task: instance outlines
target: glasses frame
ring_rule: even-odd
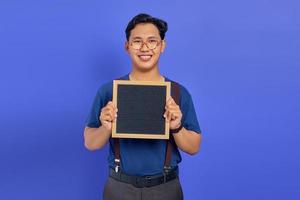
[[[162,40],[158,40],[158,42],[155,47],[151,49],[152,48],[149,48],[148,44],[147,46],[148,39],[146,42],[142,40],[141,39],[142,43],[140,47],[141,48],[135,49],[137,48],[133,48],[133,41],[129,41],[130,46],[134,49],[137,50],[141,50],[143,47],[145,43],[146,47],[150,50],[153,50],[157,48],[162,42]]]

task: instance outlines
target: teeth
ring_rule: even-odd
[[[142,56],[138,56],[143,60],[148,60],[152,57],[149,55],[144,55]]]

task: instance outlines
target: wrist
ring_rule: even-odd
[[[183,127],[183,126],[180,122],[180,124],[177,128],[173,129],[170,130],[170,133],[174,134],[179,132]]]
[[[106,126],[103,125],[98,128],[102,131],[100,132],[103,132],[107,135],[111,135],[111,130],[106,127]]]

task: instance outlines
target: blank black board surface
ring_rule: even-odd
[[[169,124],[163,116],[165,109],[166,100],[170,95],[170,82],[135,81],[123,80],[114,80],[113,87],[113,101],[118,109],[118,115],[117,120],[113,123],[112,132],[112,138],[132,138],[155,139],[169,139]]]

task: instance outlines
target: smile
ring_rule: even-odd
[[[152,57],[152,55],[139,55],[138,57],[143,61],[149,61]]]

